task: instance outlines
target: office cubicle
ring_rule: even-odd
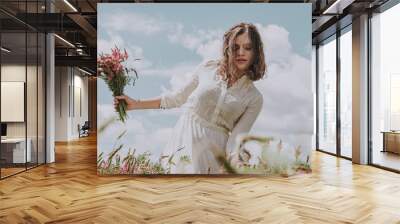
[[[0,118],[2,130],[2,135],[0,147],[0,179],[4,178],[37,166],[45,162],[45,46],[45,34],[17,19],[28,13],[38,13],[43,10],[41,7],[43,1],[25,2],[20,2],[16,5],[2,0],[0,15],[0,44],[1,48],[0,65],[0,112]],[[7,13],[6,9],[13,9],[15,13]]]

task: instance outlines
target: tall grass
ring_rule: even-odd
[[[273,147],[271,143],[274,139],[271,137],[247,135],[241,137],[237,149],[238,153],[236,159],[226,155],[215,155],[217,160],[220,164],[223,173],[230,174],[245,174],[278,175],[287,177],[300,172],[311,172],[309,154],[305,161],[300,158],[303,152],[301,146],[297,146],[293,149],[285,148],[281,140]],[[126,130],[118,135],[110,153],[106,156],[102,151],[98,156],[97,163],[98,173],[101,175],[126,174],[171,174],[171,170],[176,166],[183,166],[191,164],[191,158],[186,155],[181,156],[177,159],[175,159],[176,154],[185,148],[178,148],[175,152],[168,156],[161,156],[155,161],[151,160],[151,153],[147,151],[138,154],[136,149],[128,148],[128,152],[122,159],[120,155],[121,150],[127,146],[119,142],[127,134]],[[246,149],[246,143],[253,142],[259,145],[261,151],[255,159],[256,155],[252,155],[250,151]],[[107,123],[99,129],[102,131],[115,121],[115,119],[105,122]],[[251,158],[257,162],[250,163]],[[175,164],[176,161],[180,164]]]

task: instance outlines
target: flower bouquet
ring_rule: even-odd
[[[99,77],[103,79],[108,86],[112,93],[113,97],[123,95],[125,86],[130,84],[134,85],[135,81],[139,76],[134,68],[126,68],[123,64],[128,58],[128,54],[125,49],[123,52],[117,47],[116,47],[111,50],[111,54],[105,54],[101,53],[97,60],[98,71]],[[125,122],[127,118],[127,112],[126,114],[127,104],[125,100],[120,100],[116,110],[119,116],[119,120]],[[134,71],[135,76],[130,76],[129,74]]]

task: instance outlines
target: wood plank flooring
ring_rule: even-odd
[[[317,152],[313,154],[313,173],[303,174],[287,178],[281,177],[200,177],[196,176],[186,177],[99,177],[96,173],[96,138],[90,137],[67,144],[56,144],[56,163],[39,167],[21,174],[0,181],[0,223],[374,223],[400,223],[400,175],[368,166],[354,165],[349,161]]]
[[[2,177],[6,177],[17,173],[20,172],[24,171],[25,170],[25,166],[24,168],[1,168],[1,173]]]
[[[400,154],[397,154],[389,152],[383,152],[376,150],[373,155],[373,160],[374,164],[376,164],[394,169],[399,170],[400,170]]]

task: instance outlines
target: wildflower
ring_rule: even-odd
[[[122,63],[128,59],[128,54],[126,50],[122,51],[118,47],[114,47],[116,48],[111,49],[111,54],[105,54],[101,53],[97,59],[98,69],[98,73],[101,78],[105,81],[109,88],[112,92],[114,97],[117,96],[123,95],[125,86],[130,84],[131,82],[134,83],[137,78],[137,73],[135,69],[131,68],[126,68]],[[126,109],[127,111],[127,104],[125,100],[121,100],[116,108],[120,121],[125,122],[127,118]],[[135,73],[136,77],[129,76],[128,73],[133,71]]]

